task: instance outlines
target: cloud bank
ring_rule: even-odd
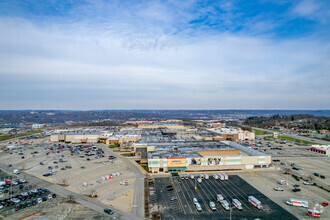
[[[0,109],[69,109],[78,110],[101,109],[330,109],[330,62],[329,23],[330,13],[326,9],[327,1],[279,1],[275,3],[263,1],[253,3],[224,1],[215,2],[195,1],[127,1],[91,1],[63,4],[57,2],[33,1],[24,3],[9,1],[3,1],[0,13]]]

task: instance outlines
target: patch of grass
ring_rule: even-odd
[[[255,129],[252,130],[255,132],[255,135],[260,135],[273,134],[270,132],[261,130]]]
[[[28,132],[18,134],[14,134],[4,135],[0,136],[0,141],[6,140],[14,138],[23,137],[21,136],[26,136],[34,134],[41,133],[44,131],[42,130],[36,130]]]
[[[112,151],[115,152],[120,152],[125,153],[126,152],[130,153],[132,151],[126,151],[122,150],[124,151],[117,149]]]
[[[302,140],[291,137],[285,136],[278,136],[278,139],[280,139],[294,142],[303,144],[308,145],[321,145],[320,143],[307,141],[306,140]]]
[[[146,163],[143,163],[139,165],[143,168],[143,169],[147,171],[147,167],[148,167]]]
[[[121,156],[128,157],[132,156],[131,155],[130,153],[124,153],[122,154],[121,155]]]
[[[112,144],[107,147],[111,148],[117,148],[119,146],[116,144]]]

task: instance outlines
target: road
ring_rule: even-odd
[[[102,145],[105,152],[115,155],[117,158],[122,160],[126,163],[130,170],[137,174],[135,182],[134,194],[132,208],[132,214],[139,217],[144,218],[144,206],[145,202],[144,197],[144,180],[146,177],[144,173],[138,168],[136,163],[126,157],[124,157],[119,154],[115,152],[106,145]]]
[[[283,136],[286,136],[298,139],[312,142],[316,142],[321,144],[330,145],[330,141],[328,141],[312,138],[301,136],[293,134],[291,134],[283,133]],[[275,132],[279,132],[281,131],[276,131],[265,129],[253,127],[255,129],[256,129],[260,130],[274,133]]]
[[[32,182],[42,188],[46,188],[53,192],[67,198],[69,198],[71,195],[74,200],[75,201],[86,207],[90,208],[100,213],[104,214],[104,208],[109,208],[108,206],[104,204],[97,200],[88,197],[83,195],[78,194],[68,190],[61,186],[51,183],[39,178],[29,174],[25,172],[21,172],[21,174],[17,177],[26,179]],[[144,219],[134,214],[121,211],[112,207],[111,208],[115,214],[110,217],[114,217],[118,219]],[[0,169],[9,173],[12,173],[12,168],[9,168],[7,164],[0,163]]]

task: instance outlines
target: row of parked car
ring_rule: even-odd
[[[13,205],[19,203],[19,202],[34,198],[35,197],[40,196],[49,192],[49,190],[48,189],[44,189],[40,188],[38,189],[33,189],[29,191],[25,192],[22,193],[0,201],[1,208]],[[55,192],[54,194],[49,194],[46,196],[41,197],[43,198],[38,198],[25,202],[26,206],[31,206],[30,204],[42,203],[40,202],[45,201],[48,199],[46,198],[51,199],[56,197],[56,196]],[[22,204],[17,204],[19,205],[16,205],[17,210],[19,210]]]

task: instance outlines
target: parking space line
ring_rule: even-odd
[[[206,209],[208,213],[212,213],[213,212],[209,209],[207,204],[208,204],[204,199],[204,198],[201,194],[198,189],[198,186],[196,191],[194,187],[194,184],[191,183],[191,180],[186,181],[184,182],[188,182],[187,185],[190,185],[190,183],[193,190],[192,191],[198,194],[200,198],[201,199],[203,204],[205,204]],[[197,195],[196,198],[198,197]]]
[[[189,190],[187,190],[187,189],[183,182],[178,179],[178,183],[180,181],[182,187],[185,189],[186,193],[188,196],[190,200],[188,201],[187,199],[187,204],[188,204],[190,208],[192,206],[190,205],[192,202],[193,201],[191,197],[190,196]],[[198,213],[195,207],[193,209],[189,209],[191,210],[193,214],[197,214]],[[195,211],[192,211],[193,210]],[[203,211],[202,212],[203,214]]]
[[[232,193],[228,193],[228,189],[227,191],[221,186],[220,181],[222,180],[218,180],[218,181],[214,179],[215,180],[210,181],[210,182],[224,197],[230,204],[232,204],[232,200],[234,195],[229,195],[233,193],[229,190]],[[231,205],[232,209],[233,207],[232,211],[236,213],[238,215],[242,215],[240,211],[236,209]]]
[[[186,203],[190,210],[193,215],[194,211],[193,213],[192,209],[189,202],[188,201],[186,197],[187,194],[188,198],[189,196],[190,198],[189,193],[184,193],[184,192],[181,186],[180,185],[178,180],[176,178],[177,183],[177,187],[178,185],[180,187],[180,191],[181,191]],[[185,208],[184,206],[183,209]]]
[[[246,198],[245,198],[238,192],[232,187],[230,186],[228,186],[227,181],[222,181],[223,186],[229,190],[235,197],[232,197],[238,199],[242,204],[242,208],[246,208],[245,207],[249,210],[252,211],[252,209],[248,207],[249,206],[245,204],[246,200]]]
[[[243,206],[244,205],[248,210],[252,211],[252,210],[249,206],[249,204],[247,200],[247,197],[245,197],[239,192],[235,189],[235,185],[233,182],[230,186],[230,188],[234,191],[239,195],[237,199],[240,197],[242,199],[238,200],[242,203],[242,208]],[[224,185],[229,188],[229,186],[227,185],[231,184],[227,181],[224,181]],[[246,203],[248,204],[245,204]]]
[[[210,182],[212,181],[210,179],[209,181],[205,181],[205,185],[209,186],[205,188],[210,192],[211,195],[215,195],[215,197],[216,197],[218,193],[214,190],[214,187],[212,187]],[[218,212],[221,213],[221,212],[220,210],[224,211],[222,206],[218,203],[217,198],[215,198],[215,203],[219,205],[220,209],[218,209],[216,209],[220,211]],[[211,192],[212,190],[213,192],[213,193]]]
[[[176,184],[173,184],[173,186],[175,190],[174,190],[179,201],[182,209],[184,213],[185,214],[186,214],[183,204],[182,204],[180,196],[179,196],[176,188]]]

